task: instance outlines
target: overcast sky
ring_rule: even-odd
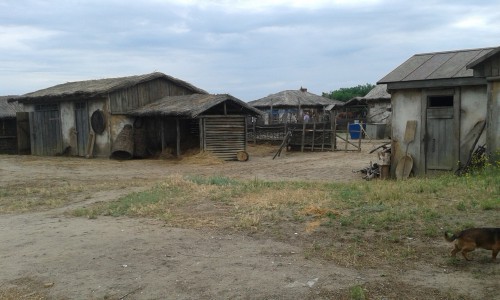
[[[255,100],[280,91],[306,87],[311,92],[319,95],[339,88],[368,83],[374,84],[389,72],[414,54],[418,53],[500,46],[500,0],[421,0],[417,1],[373,0],[269,0],[261,1],[221,0],[0,0],[0,95],[24,94],[65,82],[144,74],[159,71],[186,81],[211,93],[228,93],[245,101]]]

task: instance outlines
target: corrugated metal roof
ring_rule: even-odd
[[[23,106],[17,102],[8,102],[9,99],[13,99],[17,97],[15,96],[0,96],[0,118],[15,118],[16,116],[16,112],[20,112],[23,111]]]
[[[227,94],[190,94],[192,95],[173,96],[165,97],[154,102],[128,112],[129,115],[138,116],[171,116],[192,118],[196,117],[211,108],[223,102],[228,101],[240,106],[242,113],[256,116],[261,114],[261,112],[239,99]]]
[[[149,74],[124,77],[100,79],[96,80],[90,80],[65,83],[19,96],[18,101],[33,100],[54,97],[70,97],[74,96],[83,97],[93,97],[133,86],[143,82],[149,81],[160,78],[163,78],[191,90],[196,93],[207,94],[207,92],[192,85],[187,82],[159,72],[155,72]]]
[[[471,62],[467,65],[467,68],[472,69],[470,68],[474,68],[496,54],[500,53],[500,47],[498,47],[494,50],[492,51],[487,54],[482,56]]]
[[[496,49],[494,46],[489,48],[484,48],[442,52],[418,54],[414,55],[387,75],[381,79],[378,83],[386,83],[403,82],[427,80],[461,78],[473,77],[473,70],[467,68],[468,64],[488,54]]]
[[[303,89],[299,90],[288,90],[282,91],[278,93],[272,94],[263,98],[256,100],[248,102],[248,104],[254,107],[296,107],[300,106],[305,107],[326,106],[334,104],[342,104],[342,101],[334,100],[327,98],[308,92]]]

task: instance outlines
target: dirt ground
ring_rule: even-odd
[[[346,268],[318,259],[305,258],[303,246],[293,241],[301,238],[302,232],[291,232],[289,242],[277,241],[270,238],[204,229],[198,230],[167,227],[163,222],[146,219],[99,217],[95,219],[69,217],[63,212],[98,201],[108,201],[142,188],[139,186],[118,186],[105,191],[100,190],[91,195],[77,196],[66,207],[31,213],[3,214],[0,218],[0,298],[23,299],[331,299],[346,298],[351,287],[360,285],[388,292],[382,299],[400,299],[401,293],[390,288],[390,282],[399,281],[398,288],[408,288],[408,299],[446,298],[447,291],[457,291],[467,299],[480,299],[498,289],[498,285],[476,278],[471,270],[449,270],[443,266],[423,263],[418,267],[398,270]],[[380,143],[364,143],[362,152],[283,152],[281,156],[272,160],[276,147],[249,147],[250,160],[246,162],[205,163],[187,160],[138,160],[122,161],[60,157],[0,156],[0,186],[5,187],[33,182],[40,182],[49,186],[61,181],[94,184],[100,180],[112,181],[160,179],[174,174],[219,175],[241,179],[347,181],[361,180],[361,174],[351,172],[365,167],[372,161],[377,161],[376,155],[367,152]],[[451,246],[444,241],[438,242],[446,254]],[[495,275],[500,265],[489,266]]]

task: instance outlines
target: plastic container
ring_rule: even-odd
[[[357,123],[353,123],[355,124],[349,124],[348,129],[351,139],[358,139],[362,138],[362,135],[361,124]],[[363,124],[363,129],[367,128],[366,127],[366,124]]]

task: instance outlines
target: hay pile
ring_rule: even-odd
[[[224,163],[225,161],[219,158],[214,154],[210,152],[207,151],[203,152],[195,151],[197,152],[188,152],[183,155],[182,154],[181,161],[183,163],[189,164],[206,165],[219,165]]]

